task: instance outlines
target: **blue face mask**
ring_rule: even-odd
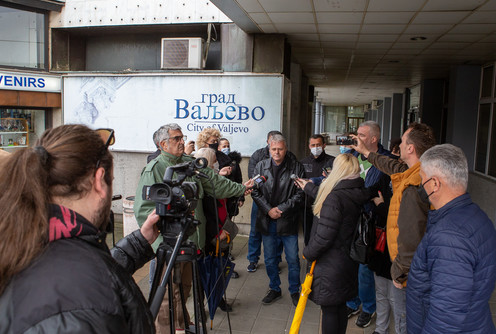
[[[347,153],[351,152],[351,149],[344,146],[340,146],[340,153]]]
[[[228,155],[230,152],[230,148],[228,147],[224,147],[226,148],[221,149],[221,153],[222,152],[226,155]]]

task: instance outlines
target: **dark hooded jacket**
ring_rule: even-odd
[[[240,153],[236,151],[232,151],[227,155],[220,151],[216,151],[216,157],[219,164],[219,169],[222,169],[223,167],[230,166],[232,167],[232,171],[230,175],[226,176],[230,180],[241,184],[243,183],[242,174],[240,165],[242,158]],[[239,214],[239,202],[244,202],[245,200],[244,196],[240,196],[238,197],[232,197],[227,199],[227,210],[230,218],[231,218]]]
[[[50,226],[50,242],[45,251],[25,269],[14,276],[0,298],[0,333],[135,333],[155,333],[154,322],[146,301],[131,275],[154,256],[152,248],[139,230],[120,240],[110,253],[107,247],[104,233],[99,233],[97,229],[82,216],[66,208],[52,205],[52,212]],[[57,224],[51,224],[55,216],[58,220]]]
[[[308,261],[316,261],[312,291],[309,298],[317,304],[327,306],[343,304],[348,300],[357,295],[358,263],[352,260],[349,255],[350,246],[352,241],[354,232],[362,206],[367,201],[369,196],[364,187],[364,180],[359,177],[354,179],[346,179],[338,182],[323,203],[319,218],[315,216],[312,228],[311,237],[308,244],[303,250],[303,254]],[[314,198],[318,188],[313,184],[308,182],[303,191]]]

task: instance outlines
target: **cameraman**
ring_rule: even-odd
[[[64,125],[44,132],[34,148],[26,148],[18,151],[3,162],[0,177],[0,232],[2,236],[0,249],[0,333],[155,333],[153,319],[146,302],[131,274],[154,256],[150,244],[159,236],[155,224],[159,217],[153,213],[146,220],[140,231],[136,231],[119,241],[110,254],[105,242],[105,232],[111,207],[113,168],[112,156],[107,149],[113,138],[113,131],[108,133],[104,143],[98,133],[82,125]]]
[[[142,187],[164,182],[163,178],[167,167],[194,160],[193,158],[184,154],[185,146],[184,137],[180,125],[173,123],[162,126],[158,131],[158,139],[162,153],[147,165],[142,172],[136,193],[134,208],[135,215],[138,223],[141,226],[150,212],[155,208],[155,202],[142,200]],[[194,212],[196,218],[200,223],[195,232],[190,238],[202,250],[205,245],[205,231],[206,221],[203,209],[202,202],[205,193],[216,198],[227,198],[237,196],[242,196],[253,181],[249,181],[243,185],[231,181],[224,177],[214,173],[212,169],[206,168],[202,170],[210,179],[186,177],[186,181],[191,181],[197,183],[199,200]],[[179,286],[174,283],[174,293],[175,329],[184,329],[189,327],[189,315],[185,314],[188,323],[184,324],[184,317],[180,300]],[[169,326],[168,298],[164,298],[156,320],[157,333],[169,333]],[[192,268],[191,263],[180,263],[181,277],[185,298],[189,295],[192,283]],[[155,251],[163,239],[160,235],[152,246]],[[154,265],[150,265],[150,280],[154,273]]]

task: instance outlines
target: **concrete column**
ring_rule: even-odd
[[[383,126],[382,124],[383,122],[383,114],[384,104],[384,100],[379,100],[378,102],[377,113],[377,117],[376,121],[382,129]]]
[[[322,105],[321,103],[320,120],[320,129],[318,133],[320,133],[324,132],[325,124],[325,105]]]
[[[314,133],[318,133],[320,132],[321,108],[321,103],[320,101],[316,101],[315,103],[314,116]]]
[[[222,62],[222,70],[230,72],[251,72],[253,64],[253,35],[246,33],[234,24],[221,24]]]
[[[389,138],[390,131],[391,118],[392,108],[392,98],[390,97],[386,97],[385,99],[384,97],[382,124],[380,124],[381,128],[381,141],[382,145],[386,148],[390,148],[389,147],[390,136]]]
[[[445,80],[423,80],[421,87],[420,105],[421,115],[421,121],[426,124],[432,127],[434,131],[434,134],[438,143],[444,143],[446,136],[446,125],[444,104],[445,92]]]
[[[461,148],[464,152],[467,158],[469,170],[473,170],[474,166],[476,139],[478,110],[481,69],[480,66],[464,65],[453,68],[450,74],[449,99],[447,121],[447,132],[446,141]]]
[[[391,112],[391,116],[390,129],[389,138],[391,139],[401,137],[402,133],[402,125],[403,103],[403,94],[399,93],[393,94]]]

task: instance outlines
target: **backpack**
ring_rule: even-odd
[[[363,264],[367,264],[369,261],[374,251],[375,245],[375,227],[374,220],[371,213],[367,213],[362,209],[359,215],[352,241],[349,254],[352,259],[357,262]]]

